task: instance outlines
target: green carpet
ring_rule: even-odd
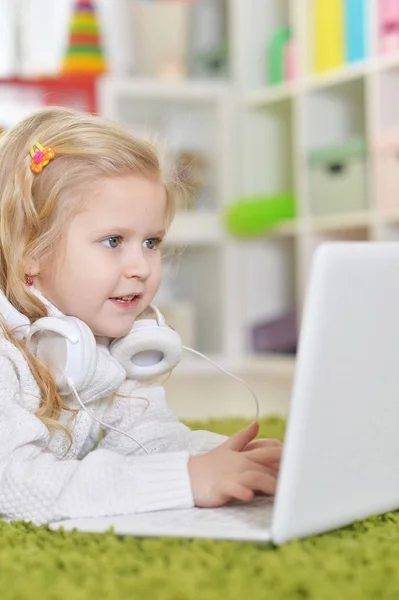
[[[339,531],[276,548],[249,543],[219,542],[208,540],[152,539],[117,538],[110,532],[106,534],[88,534],[52,532],[45,527],[38,528],[21,522],[10,525],[0,521],[0,600],[52,599],[89,600],[236,600],[353,599],[366,600],[399,600],[399,512],[380,517],[376,517]],[[283,437],[284,424],[278,419],[262,420],[261,436]],[[228,435],[248,424],[241,421],[215,422],[205,426]]]

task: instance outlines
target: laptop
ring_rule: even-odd
[[[291,406],[275,499],[257,495],[251,503],[234,502],[224,507],[212,509],[193,508],[99,518],[70,519],[49,524],[51,529],[79,530],[83,532],[103,532],[112,527],[117,535],[187,537],[272,542],[277,545],[294,538],[300,538],[328,531],[367,517],[399,508],[399,243],[333,242],[320,245],[314,256],[301,330]]]

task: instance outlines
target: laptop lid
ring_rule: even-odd
[[[280,544],[292,538],[315,534],[345,525],[373,514],[382,513],[399,507],[399,243],[336,242],[324,244],[316,250],[303,318],[291,407],[273,518],[272,537],[275,543]]]

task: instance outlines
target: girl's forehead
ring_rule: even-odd
[[[113,206],[120,204],[125,205],[140,206],[146,201],[155,205],[159,205],[162,200],[166,201],[166,191],[162,182],[140,176],[125,176],[127,177],[109,178],[101,179],[94,183],[88,191],[89,200],[91,199],[93,205],[106,207]]]
[[[166,215],[166,191],[164,186],[161,182],[141,177],[110,178],[101,180],[95,183],[84,197],[82,206],[75,218],[79,222],[93,225],[95,227],[106,225],[112,226],[125,227],[132,223],[136,223],[156,225],[159,229],[163,228]]]

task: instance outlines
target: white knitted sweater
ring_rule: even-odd
[[[101,426],[82,409],[78,413],[72,429],[73,444],[69,451],[65,434],[59,430],[51,437],[47,428],[35,414],[39,406],[40,398],[39,388],[21,352],[7,340],[0,337],[0,517],[9,521],[21,519],[40,524],[60,519],[124,514],[174,508],[190,507],[194,504],[188,472],[188,459],[190,455],[206,452],[223,441],[225,437],[205,431],[193,431],[178,421],[168,408],[163,387],[141,387],[136,381],[126,380],[117,388],[120,393],[137,398],[117,397],[112,403],[109,397],[86,401],[88,410],[101,420],[129,433],[145,447],[149,455],[130,439],[104,427],[104,436],[94,449]],[[47,302],[48,315],[60,316],[61,312]],[[104,369],[99,386],[100,390],[106,387],[108,371]],[[71,418],[71,412],[63,411],[59,420],[65,423]],[[73,408],[80,408],[76,402]]]

